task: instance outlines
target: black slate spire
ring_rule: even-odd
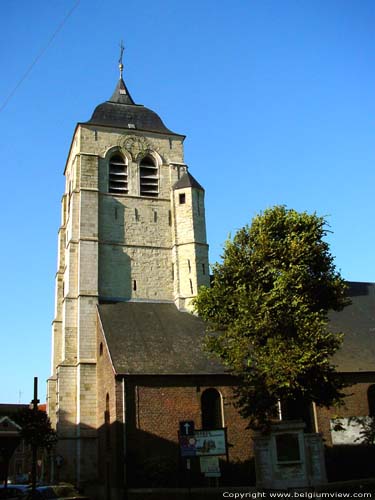
[[[110,97],[109,102],[111,102],[121,104],[127,104],[134,105],[135,103],[132,98],[126,86],[121,74],[119,80],[111,98]]]
[[[114,92],[112,96],[108,101],[121,104],[127,104],[134,105],[135,103],[132,98],[127,88],[123,79],[123,64],[122,57],[123,59],[124,46],[121,40],[120,49],[119,65],[120,75],[119,80]]]

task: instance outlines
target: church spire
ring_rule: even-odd
[[[132,98],[127,88],[123,79],[123,57],[124,47],[123,42],[121,39],[120,48],[119,67],[120,75],[118,83],[112,96],[108,101],[121,104],[129,104],[134,105],[135,103]]]

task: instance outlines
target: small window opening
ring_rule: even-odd
[[[190,285],[191,294],[193,295],[194,294],[192,281],[193,280],[189,279]]]
[[[202,263],[202,274],[205,275],[206,274],[205,269],[205,265],[206,264]]]
[[[168,223],[170,227],[172,224],[172,214],[170,209],[168,212]]]
[[[138,209],[136,207],[135,210],[135,221],[138,222],[140,220],[139,213]]]
[[[94,132],[94,140],[97,141],[98,139],[98,134],[96,129]]]
[[[187,260],[189,273],[191,273],[191,266],[190,259]]]
[[[119,208],[115,207],[114,212],[114,216],[117,221],[118,218],[118,209]]]
[[[121,155],[117,154],[111,157],[109,164],[109,192],[115,194],[128,194],[128,183],[127,166],[124,161]]]
[[[99,348],[99,353],[101,357],[103,354],[103,344],[101,341]]]
[[[156,224],[157,221],[157,211],[154,210],[153,215],[153,219]]]
[[[174,265],[172,262],[172,281],[174,278]]]
[[[222,412],[221,401],[221,397],[219,392],[215,388],[206,389],[202,394],[201,399],[201,404],[202,426],[203,429],[215,429],[222,428],[223,424]]]
[[[185,193],[180,193],[179,196],[179,204],[185,204],[186,200],[186,196]]]
[[[158,169],[153,160],[147,155],[140,163],[140,196],[146,196],[157,197],[159,193],[158,188],[159,179],[158,178]]]
[[[171,150],[173,147],[173,142],[171,138],[169,138],[169,146]]]
[[[136,291],[137,289],[137,284],[136,280],[133,280],[133,290]]]

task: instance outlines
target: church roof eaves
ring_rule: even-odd
[[[91,120],[84,122],[78,122],[77,125],[82,126],[100,127],[107,128],[115,128],[129,130],[129,132],[148,132],[153,134],[162,135],[166,135],[181,138],[183,141],[186,137],[186,135],[177,133],[170,131],[166,128],[165,129],[166,131],[157,130],[153,130],[138,128],[129,127],[128,125],[121,124],[117,124],[105,123],[98,121],[93,121]]]

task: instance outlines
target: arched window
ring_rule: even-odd
[[[221,394],[215,389],[211,388],[204,391],[201,397],[201,399],[202,429],[215,429],[223,427],[222,411],[221,402]]]
[[[116,154],[111,157],[109,164],[109,192],[116,194],[128,194],[128,183],[127,166],[124,161],[123,157],[119,154]]]
[[[147,156],[141,160],[140,165],[140,196],[148,196],[157,197],[159,192],[158,187],[158,168],[155,164],[154,160],[149,156]]]
[[[368,405],[369,409],[369,416],[371,417],[375,417],[375,385],[370,385],[367,392]]]

